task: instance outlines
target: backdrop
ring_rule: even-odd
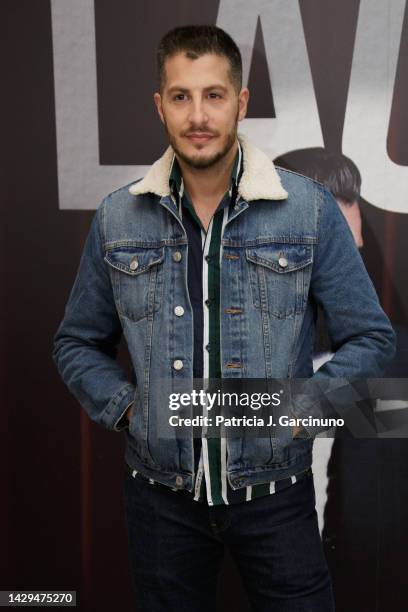
[[[215,23],[229,32],[240,46],[244,63],[244,81],[251,93],[248,117],[240,128],[273,158],[300,148],[323,147],[332,152],[342,152],[354,161],[362,175],[363,257],[384,308],[398,332],[399,354],[390,371],[391,376],[407,376],[408,290],[406,280],[406,238],[408,227],[408,13],[405,0],[206,0],[149,0],[2,0],[1,7],[2,80],[1,115],[3,122],[1,134],[1,367],[2,407],[0,456],[1,502],[0,589],[77,589],[80,610],[134,610],[121,496],[123,434],[108,432],[92,423],[61,382],[51,359],[52,339],[61,319],[94,210],[107,193],[143,175],[167,143],[151,97],[155,89],[155,50],[161,36],[171,27],[189,23]],[[335,440],[321,488],[327,496],[322,536],[333,579],[338,612],[406,611],[405,570],[408,559],[408,439],[357,441]],[[227,556],[223,569],[223,588],[219,594],[219,610],[244,611],[248,606],[234,566]],[[121,346],[120,361],[128,368],[126,348]]]

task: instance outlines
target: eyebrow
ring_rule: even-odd
[[[183,87],[173,86],[172,87],[168,89],[167,93],[171,94],[175,92],[175,91],[183,93],[187,93],[191,90]],[[227,88],[220,84],[215,84],[204,88],[204,91],[208,91],[216,89],[221,90],[224,92],[227,92]]]

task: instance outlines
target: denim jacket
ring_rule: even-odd
[[[220,316],[220,351],[222,378],[246,378],[279,379],[302,378],[323,379],[380,377],[395,351],[395,334],[380,304],[347,224],[333,196],[320,183],[274,166],[269,158],[240,134],[244,167],[237,198],[222,234]],[[166,407],[160,381],[193,381],[193,318],[187,286],[188,243],[185,230],[169,188],[169,172],[174,153],[171,147],[153,164],[144,178],[105,197],[94,215],[64,316],[54,338],[53,358],[64,382],[94,421],[111,430],[125,432],[127,462],[144,475],[169,486],[192,491],[194,482],[193,438],[160,437],[156,423]],[[313,439],[317,431],[310,427],[305,438],[291,439],[245,437],[227,439],[227,477],[233,489],[287,477],[311,466]],[[333,358],[313,374],[312,355],[317,304],[323,308],[335,352]],[[122,332],[126,340],[132,364],[131,382],[115,359]],[[132,400],[135,404],[129,429],[118,423]],[[296,409],[296,415],[307,414],[300,404]]]

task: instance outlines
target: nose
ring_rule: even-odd
[[[196,97],[192,99],[190,108],[189,117],[188,117],[191,124],[198,127],[208,122],[208,116],[205,109],[202,98],[200,97]]]

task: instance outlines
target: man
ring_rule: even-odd
[[[167,416],[166,384],[192,383],[193,379],[280,379],[312,376],[312,350],[316,302],[323,306],[337,353],[315,376],[320,379],[379,375],[394,352],[394,335],[365,270],[349,230],[332,196],[318,183],[286,171],[277,171],[266,155],[237,133],[237,125],[245,116],[249,93],[242,85],[242,65],[238,47],[224,31],[212,26],[189,26],[172,30],[162,40],[158,51],[159,91],[153,96],[171,145],[142,180],[108,195],[96,212],[63,320],[55,338],[54,358],[62,377],[93,420],[112,430],[126,432],[125,504],[135,588],[141,610],[215,610],[216,580],[225,544],[237,562],[254,611],[334,610],[331,585],[318,531],[311,464],[313,438],[319,427],[297,427],[278,438],[272,430],[269,437],[199,438],[162,435],[161,424]],[[130,383],[114,358],[122,330],[128,344],[134,375]],[[305,417],[307,410],[300,402],[292,408],[296,416]]]

